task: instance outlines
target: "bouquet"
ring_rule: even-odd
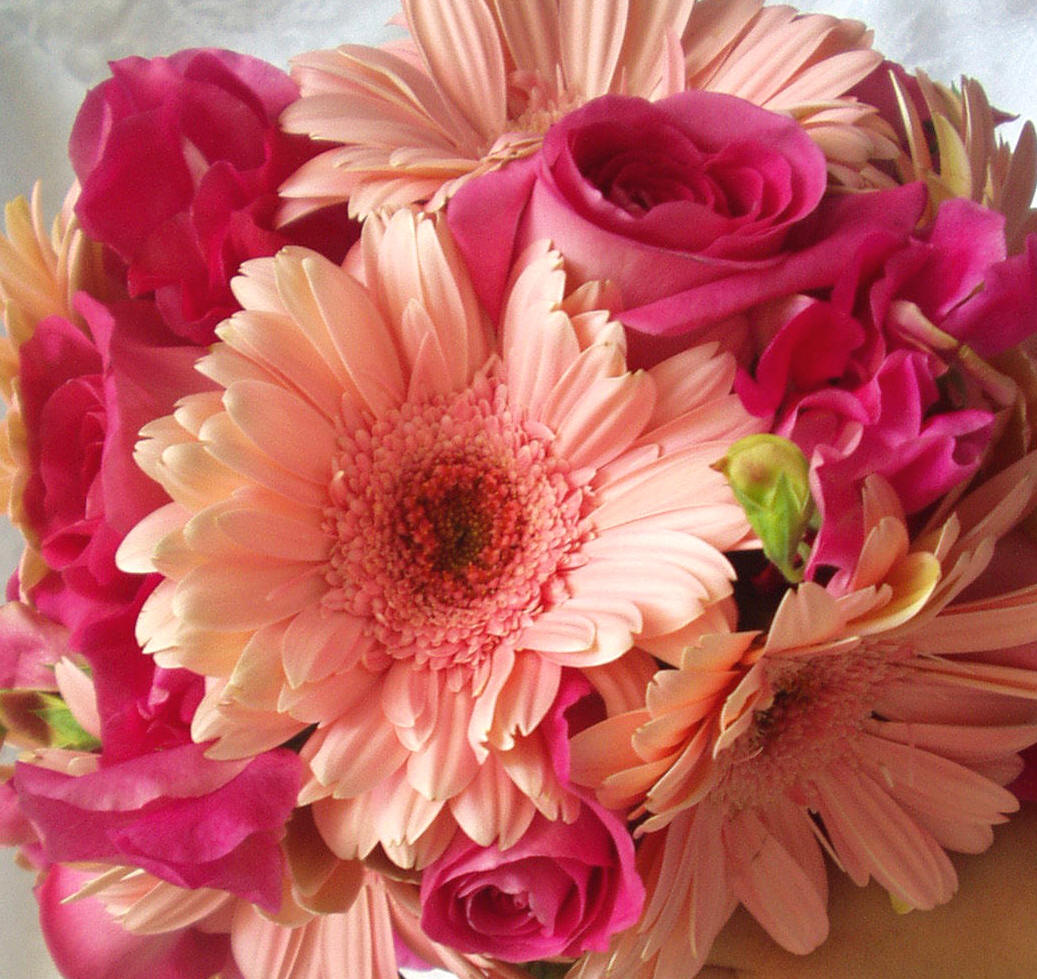
[[[36,875],[41,924],[57,968],[70,979],[392,979],[401,967],[444,968],[462,978],[673,979],[707,967],[715,940],[740,905],[782,949],[806,955],[828,937],[828,874],[888,891],[891,914],[950,902],[959,882],[948,852],[978,854],[1037,787],[1032,747],[1037,741],[1037,216],[1037,137],[1028,123],[1012,147],[977,81],[948,86],[882,58],[863,23],[744,0],[686,2],[403,0],[397,41],[299,54],[290,71],[217,48],[117,61],[79,109],[68,146],[76,180],[50,229],[38,196],[9,203],[0,254],[3,503],[26,545],[0,614],[0,720],[11,760],[0,781],[0,837]]]

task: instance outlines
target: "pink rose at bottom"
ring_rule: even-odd
[[[573,824],[549,821],[538,814],[521,840],[507,851],[479,846],[460,834],[442,857],[424,871],[421,890],[423,931],[432,939],[464,952],[488,954],[506,961],[520,962],[557,956],[576,956],[589,949],[604,951],[611,935],[637,922],[645,893],[634,866],[634,848],[622,818],[588,801]]]
[[[504,961],[521,962],[557,956],[574,957],[587,950],[605,951],[612,935],[637,923],[646,893],[636,869],[634,845],[623,816],[600,805],[588,791],[574,790],[581,800],[578,816],[571,822],[548,820],[538,812],[521,838],[508,849],[479,846],[460,831],[444,854],[424,871],[421,889],[422,927],[429,938],[463,952],[491,955]],[[570,790],[569,734],[594,712],[596,697],[588,698],[592,688],[579,673],[565,670],[555,702],[538,729],[557,777]]]

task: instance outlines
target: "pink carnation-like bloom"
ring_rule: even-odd
[[[539,244],[520,263],[495,336],[442,221],[400,210],[387,224],[367,222],[361,259],[367,285],[313,253],[295,248],[250,264],[234,287],[244,309],[219,329],[223,341],[199,367],[221,387],[184,399],[174,414],[147,427],[138,461],[174,498],[132,532],[119,554],[123,568],[167,574],[142,610],[137,636],[162,665],[187,667],[212,677],[192,730],[216,758],[247,756],[306,732],[301,754],[314,776],[302,795],[332,849],[347,860],[382,846],[398,863],[426,862],[443,851],[458,825],[479,844],[518,840],[539,808],[548,820],[570,812],[537,727],[555,699],[562,667],[610,664],[639,639],[663,644],[730,596],[732,570],[721,552],[743,540],[748,528],[723,479],[709,467],[727,443],[755,427],[730,390],[734,361],[701,347],[645,373],[626,370],[622,329],[594,304],[600,293],[590,286],[567,298],[560,258]]]
[[[1037,308],[1033,307],[1035,241],[1027,253],[1006,259],[1002,217],[968,201],[945,202],[932,226],[902,242],[877,235],[865,244],[835,286],[829,301],[795,297],[755,315],[757,334],[770,338],[750,373],[741,373],[736,387],[749,409],[760,416],[774,413],[773,431],[794,440],[811,460],[811,485],[822,519],[807,571],[812,576],[821,565],[850,569],[864,541],[859,489],[868,474],[879,473],[891,482],[909,516],[923,510],[976,473],[995,432],[997,415],[1011,403],[1012,385],[974,356],[999,354],[1037,331]]]
[[[828,182],[824,155],[797,122],[732,96],[690,90],[654,103],[618,95],[604,96],[563,117],[547,133],[538,154],[467,182],[448,204],[449,224],[491,310],[498,307],[510,263],[531,241],[548,236],[580,279],[608,279],[620,289],[624,324],[653,338],[694,333],[763,301],[799,291],[830,286],[866,238],[879,230],[906,234],[916,223],[926,198],[922,185],[822,200]],[[639,337],[650,351],[659,342]]]
[[[276,123],[281,112],[299,96],[295,84],[279,69],[255,58],[216,49],[183,50],[167,58],[128,58],[111,63],[112,77],[89,92],[75,121],[70,142],[70,157],[83,190],[75,208],[84,229],[94,239],[111,247],[128,266],[128,286],[133,296],[153,295],[163,318],[173,331],[193,343],[211,342],[215,325],[236,308],[228,283],[245,259],[271,254],[290,241],[309,245],[339,259],[358,235],[341,208],[282,232],[274,229],[278,185],[317,150],[308,139],[282,134]]]

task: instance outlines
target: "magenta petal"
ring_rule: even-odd
[[[971,346],[983,357],[990,357],[1019,344],[1037,333],[1037,234],[1027,237],[1025,252],[992,265],[986,271],[982,290],[951,313],[940,325],[942,329]]]
[[[916,183],[887,190],[830,200],[823,203],[814,217],[796,229],[779,261],[767,269],[742,269],[622,313],[621,319],[629,328],[656,335],[692,334],[714,322],[760,303],[783,296],[831,286],[851,262],[858,248],[873,234],[885,232],[906,236],[918,221],[925,203],[925,185]]]
[[[510,271],[515,254],[515,245],[519,224],[536,180],[538,157],[515,162],[496,171],[465,183],[450,201],[447,210],[447,221],[459,251],[472,273],[472,282],[478,297],[493,319],[498,321]]]
[[[270,752],[244,762],[214,762],[204,757],[204,746],[191,744],[129,760],[76,778],[19,762],[13,779],[24,812],[36,825],[49,858],[56,861],[102,860],[139,866],[170,882],[189,887],[209,886],[224,889],[276,911],[281,899],[281,857],[278,843],[294,804],[301,778],[298,757],[287,751]]]

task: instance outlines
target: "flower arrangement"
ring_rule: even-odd
[[[70,979],[392,979],[400,966],[441,967],[459,976],[668,979],[697,973],[738,905],[787,951],[808,954],[828,936],[828,868],[861,885],[876,880],[899,911],[944,905],[958,888],[949,852],[979,854],[1037,784],[1024,760],[1037,742],[1037,211],[1037,137],[1028,123],[1012,148],[977,82],[947,87],[881,58],[864,24],[741,0],[660,3],[403,0],[400,41],[300,54],[288,74],[254,58],[214,49],[119,61],[85,99],[70,136],[76,181],[50,230],[37,197],[8,204],[0,257],[3,503],[26,544],[0,615],[0,724],[17,757],[0,781],[0,839],[37,873],[41,924],[57,968]]]

